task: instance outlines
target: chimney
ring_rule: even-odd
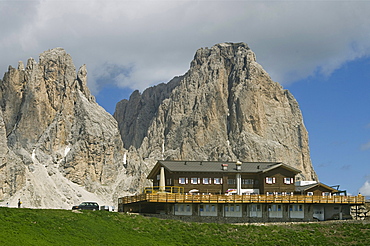
[[[238,161],[236,163],[236,169],[237,171],[241,171],[241,166],[242,162]]]
[[[221,164],[222,168],[222,170],[226,171],[228,168],[228,164]]]

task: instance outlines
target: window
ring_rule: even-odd
[[[228,212],[229,208],[228,210],[229,207],[226,205],[224,208],[225,212]]]
[[[203,184],[211,184],[211,178],[203,178]]]
[[[214,184],[222,184],[222,178],[214,178]]]
[[[205,205],[205,210],[206,212],[210,212],[210,205],[208,204]]]
[[[184,178],[180,177],[179,180],[179,184],[186,184],[186,178]]]
[[[284,178],[284,183],[287,184],[293,184],[294,183],[294,179],[292,178]]]
[[[275,177],[266,177],[266,183],[269,184],[274,184],[276,181]]]
[[[253,184],[254,182],[254,180],[252,179],[242,179],[242,184],[247,184],[245,185],[249,184]]]
[[[228,184],[235,184],[236,183],[235,179],[228,179]]]
[[[274,205],[269,205],[268,207],[268,211],[276,211],[274,212],[278,211],[282,211],[282,206],[280,205],[272,204]]]
[[[261,206],[258,204],[259,205],[253,204],[252,203],[251,210],[252,211],[256,212],[257,211],[261,211]]]
[[[330,192],[324,192],[323,191],[322,196],[330,196]]]
[[[211,208],[211,212],[215,212],[215,205],[212,205]]]
[[[299,211],[303,211],[303,205],[290,205],[289,207],[289,211],[297,211],[295,212]]]
[[[186,205],[186,211],[189,212],[190,212],[190,205]]]
[[[191,184],[198,184],[198,178],[191,178]]]
[[[238,205],[236,205],[235,211],[238,212],[240,211],[240,206]]]
[[[307,192],[308,197],[309,196],[313,196],[313,192]]]

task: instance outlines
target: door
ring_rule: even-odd
[[[323,221],[325,217],[324,216],[324,208],[323,206],[319,206],[315,205],[313,208],[313,217],[321,221]]]

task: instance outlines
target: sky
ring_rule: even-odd
[[[131,92],[137,89],[142,91],[146,88],[171,79],[186,72],[197,49],[224,42],[246,42],[256,54],[257,60],[270,75],[273,80],[279,82],[295,96],[302,110],[304,121],[308,131],[312,162],[321,182],[330,185],[338,185],[349,193],[355,195],[359,193],[370,197],[370,5],[370,1],[317,1],[289,1],[177,0],[170,1],[148,0],[123,1],[114,0],[38,0],[0,0],[0,78],[7,70],[9,65],[17,67],[18,61],[26,62],[31,56],[36,59],[43,51],[61,46],[72,56],[76,69],[85,63],[88,70],[88,86],[98,101],[108,112],[113,113],[117,102],[130,96]]]

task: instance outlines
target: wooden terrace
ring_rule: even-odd
[[[365,204],[365,197],[361,195],[355,196],[318,196],[296,195],[220,195],[205,195],[191,194],[169,193],[144,193],[138,195],[119,198],[119,204],[129,204],[141,202],[158,203],[241,203],[282,203],[291,204],[295,203],[308,204],[343,204],[360,205]]]

